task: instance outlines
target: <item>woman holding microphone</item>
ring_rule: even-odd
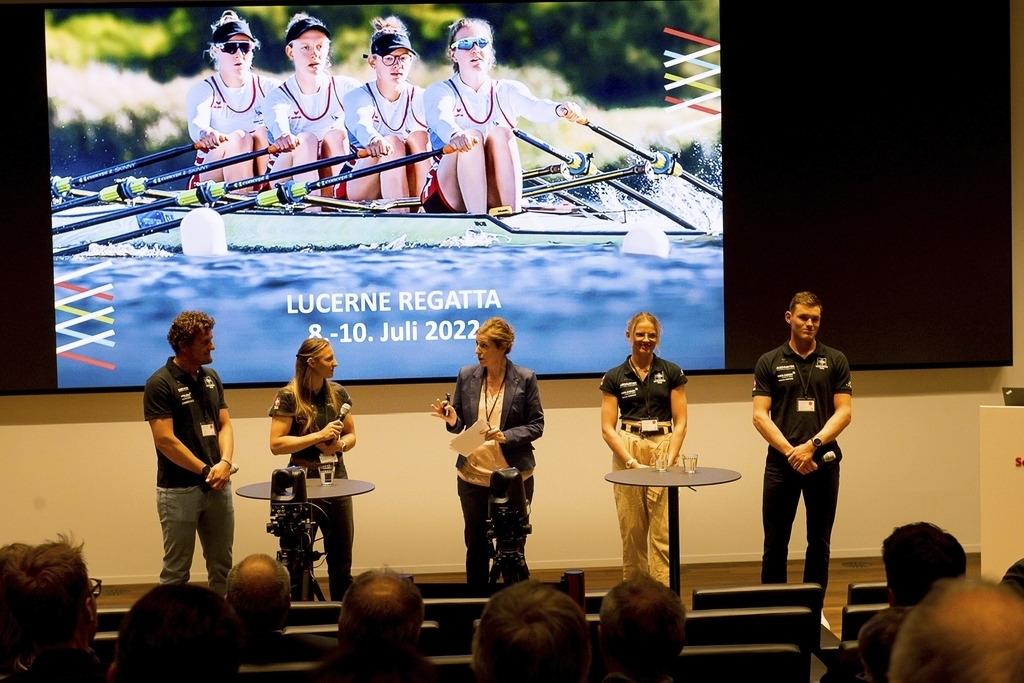
[[[602,435],[613,454],[612,462],[613,470],[653,467],[658,457],[666,457],[666,466],[677,462],[687,428],[686,378],[679,366],[656,356],[654,352],[661,335],[661,324],[653,314],[640,311],[627,322],[626,336],[632,350],[625,362],[606,373],[600,387],[602,394],[601,419]],[[613,489],[622,540],[624,580],[644,573],[669,586],[667,489],[614,484]]]
[[[338,364],[329,341],[322,338],[312,338],[304,341],[296,355],[295,374],[289,384],[279,391],[269,412],[271,418],[270,449],[276,455],[290,455],[289,465],[306,468],[307,477],[320,478],[319,469],[325,460],[334,462],[334,477],[348,479],[343,455],[356,446],[355,422],[350,414],[352,401],[345,387],[330,381]],[[331,600],[340,601],[352,582],[352,549],[354,530],[351,497],[323,498],[315,509],[313,537],[317,526],[323,528]]]
[[[488,583],[489,549],[487,517],[491,474],[497,470],[515,466],[523,477],[527,501],[533,501],[535,460],[533,442],[543,436],[544,420],[536,376],[532,370],[513,364],[507,357],[512,348],[515,336],[512,327],[503,319],[496,317],[484,322],[477,332],[476,347],[477,364],[465,366],[459,372],[451,402],[439,398],[432,404],[433,416],[444,420],[449,432],[458,433],[470,428],[480,420],[487,422],[481,433],[485,439],[484,443],[467,456],[460,455],[456,461],[458,490],[465,523],[467,584],[478,585]]]

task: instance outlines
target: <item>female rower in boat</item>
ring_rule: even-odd
[[[513,130],[520,115],[535,123],[554,123],[559,117],[575,122],[583,117],[579,106],[572,102],[559,103],[534,97],[525,85],[517,81],[491,78],[490,73],[495,63],[492,31],[489,23],[481,19],[462,18],[449,27],[448,50],[455,73],[452,78],[430,85],[425,91],[425,106],[432,147],[436,148],[448,143],[460,153],[444,156],[433,165],[421,195],[424,209],[429,212],[458,212],[485,213],[494,207],[507,206],[515,213],[522,209],[522,168]]]
[[[253,55],[259,44],[248,24],[233,11],[227,10],[212,27],[212,36],[208,51],[217,69],[215,74],[189,88],[186,100],[189,135],[201,146],[196,161],[197,165],[265,148],[269,145],[263,114],[263,106],[267,93],[280,85],[280,81],[260,76],[252,72]],[[199,174],[198,181],[236,181],[265,173],[268,158],[262,155],[254,160]]]
[[[409,83],[407,78],[417,54],[413,49],[405,26],[397,17],[374,18],[368,63],[375,73],[376,79],[348,93],[344,98],[345,114],[350,144],[354,148],[367,150],[371,157],[356,162],[357,169],[428,150],[428,140],[424,113],[423,90]],[[348,185],[348,197],[353,200],[388,199],[407,197],[420,191],[430,167],[428,160],[351,181]]]
[[[267,96],[268,125],[274,144],[282,151],[272,162],[275,171],[347,154],[349,150],[342,99],[347,92],[361,86],[355,79],[343,76],[332,76],[329,71],[330,63],[331,33],[321,21],[304,13],[299,13],[287,24],[285,53],[294,63],[295,73]],[[342,171],[341,165],[333,165],[319,170],[297,174],[293,179],[300,182],[312,182],[318,178],[336,175]],[[323,189],[324,194],[342,196],[344,187]]]

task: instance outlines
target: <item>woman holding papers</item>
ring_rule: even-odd
[[[458,488],[465,524],[467,584],[484,584],[488,582],[489,548],[487,523],[490,475],[497,470],[513,466],[520,471],[524,480],[527,501],[533,500],[535,462],[533,442],[542,436],[545,421],[534,371],[513,364],[507,357],[513,346],[515,332],[505,320],[495,317],[484,322],[476,336],[477,364],[466,366],[459,371],[453,395],[450,400],[437,399],[432,406],[434,416],[445,420],[448,431],[456,433],[475,428],[485,441],[467,455],[459,455],[456,463]]]
[[[295,374],[289,384],[279,391],[269,412],[271,418],[270,449],[274,455],[290,455],[289,465],[306,468],[307,476],[319,478],[319,466],[334,463],[334,477],[347,479],[343,454],[353,449],[356,443],[355,424],[350,412],[352,401],[345,387],[330,381],[338,364],[329,341],[323,338],[310,338],[303,342],[296,355]],[[323,529],[331,600],[340,601],[352,582],[352,546],[354,530],[351,497],[344,496],[320,500],[313,521]]]

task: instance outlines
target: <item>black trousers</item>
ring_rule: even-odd
[[[466,559],[466,569],[467,583],[471,585],[487,584],[489,579],[489,553],[491,545],[487,538],[488,527],[487,522],[490,487],[474,485],[457,478],[458,490],[464,518],[464,537],[467,550]],[[531,476],[523,482],[527,500],[532,503],[534,495],[534,483],[535,477]]]
[[[816,471],[806,475],[798,474],[786,461],[772,454],[768,458],[764,476],[762,514],[764,538],[761,579],[763,583],[787,583],[788,548],[799,501],[802,494],[805,506],[807,546],[803,577],[804,582],[819,583],[824,591],[828,583],[831,534],[836,514],[840,477],[840,462],[820,463]]]

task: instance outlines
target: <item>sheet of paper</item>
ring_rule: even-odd
[[[488,423],[483,419],[479,419],[476,423],[452,439],[449,445],[451,449],[463,455],[467,456],[474,450],[484,443],[485,439],[481,432],[487,429]]]

